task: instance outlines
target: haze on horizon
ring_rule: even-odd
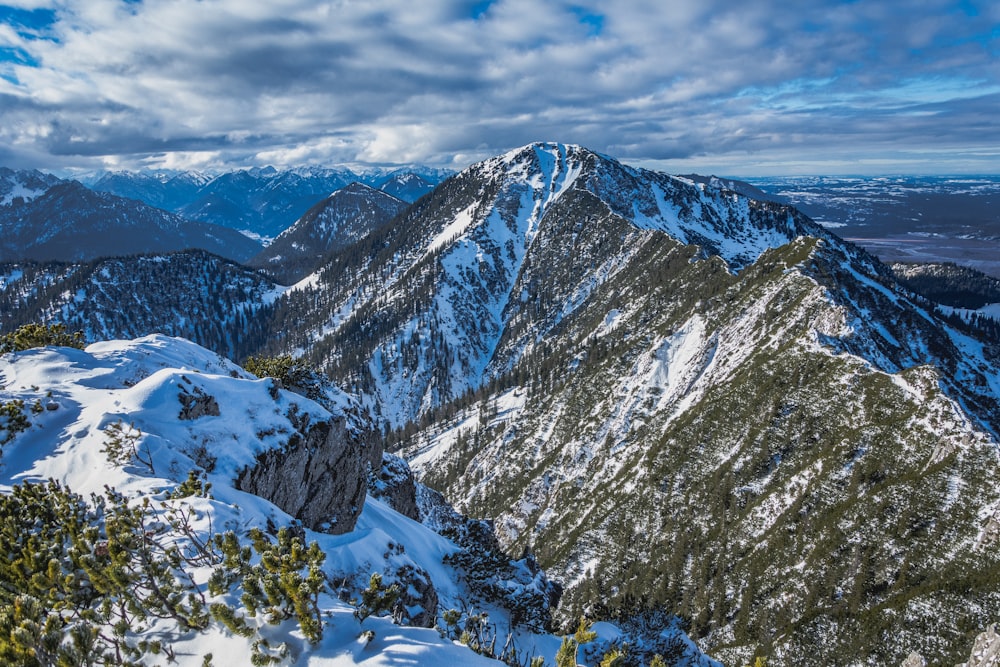
[[[550,140],[580,144],[631,163],[675,173],[698,172],[750,177],[771,175],[1000,174],[1000,3],[973,0],[838,2],[692,0],[555,1],[507,0],[374,0],[358,3],[305,0],[16,0],[0,7],[0,166],[69,172],[107,168],[214,169],[259,166],[426,164],[454,169],[531,141]]]

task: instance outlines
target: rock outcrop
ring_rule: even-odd
[[[407,565],[395,572],[400,584],[400,594],[393,611],[393,616],[396,621],[406,625],[429,628],[434,626],[437,620],[437,613],[439,598],[430,576],[425,570]]]
[[[968,662],[957,666],[958,667],[996,667],[1000,666],[1000,635],[997,634],[997,625],[992,625],[984,632],[977,636]]]
[[[368,477],[368,489],[372,496],[386,503],[396,511],[416,521],[421,521],[421,514],[417,506],[416,491],[416,484],[408,464],[401,458],[395,455],[384,453],[381,459],[381,466],[370,473]]]
[[[198,386],[193,386],[189,392],[185,386],[181,385],[178,397],[181,407],[178,418],[182,420],[194,420],[204,416],[220,416],[220,410],[217,400]],[[181,376],[186,383],[191,384],[191,380],[185,376]]]
[[[977,636],[968,661],[959,664],[954,667],[1000,667],[1000,636],[997,632],[997,625],[992,625],[985,631]],[[917,652],[911,652],[900,667],[924,667],[928,664],[925,658]]]
[[[237,488],[268,500],[299,520],[308,528],[333,534],[342,534],[352,530],[363,507],[366,493],[365,472],[366,468],[362,453],[342,420],[314,423],[302,432],[294,434],[284,448],[268,451],[258,456],[256,465],[243,471],[236,482]]]

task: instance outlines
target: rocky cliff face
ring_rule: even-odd
[[[1000,636],[997,632],[997,625],[991,625],[987,630],[977,636],[968,661],[960,663],[955,667],[1000,667]],[[927,667],[928,661],[919,653],[913,650],[902,663],[900,667]]]
[[[365,468],[362,450],[342,419],[319,422],[305,427],[303,435],[293,434],[285,447],[266,451],[259,455],[255,464],[244,471],[237,480],[237,488],[266,499],[297,519],[310,529],[336,534],[352,531],[363,507],[366,493]]]
[[[381,467],[373,468],[369,475],[368,484],[371,495],[385,502],[396,511],[416,521],[421,521],[421,514],[418,507],[416,485],[412,472],[406,462],[398,456],[386,453],[382,456]]]

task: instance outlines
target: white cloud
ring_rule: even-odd
[[[0,42],[28,51],[40,66],[0,62],[0,138],[0,162],[46,167],[110,161],[120,164],[245,161],[283,163],[454,161],[456,155],[480,157],[535,138],[571,141],[627,158],[653,160],[711,155],[732,166],[759,164],[743,156],[793,143],[801,150],[850,150],[849,136],[859,154],[875,144],[900,151],[938,143],[967,148],[1000,142],[995,125],[977,122],[1000,81],[994,18],[968,15],[951,2],[923,3],[919,11],[904,1],[797,3],[786,0],[702,1],[625,0],[615,3],[518,0],[495,0],[481,16],[472,17],[474,3],[443,0],[281,1],[219,0],[91,0],[85,3],[19,3],[19,7],[56,7],[55,40],[22,38],[11,26],[0,25]],[[895,99],[895,111],[871,102]]]

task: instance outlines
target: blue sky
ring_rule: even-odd
[[[674,173],[698,172],[740,176],[816,174],[1000,174],[1000,2],[930,0],[834,2],[695,0],[546,0],[381,0],[320,2],[313,0],[18,0],[0,7],[0,166],[64,171],[103,168],[224,168],[254,166],[426,164],[456,168],[534,140],[578,143],[629,162]]]

